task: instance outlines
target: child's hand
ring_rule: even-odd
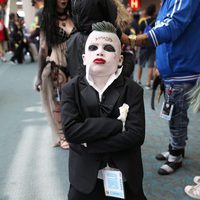
[[[125,129],[124,125],[125,127],[125,123],[129,109],[129,105],[125,103],[120,107],[119,106],[119,110],[120,114],[118,118],[117,119],[122,121],[123,125],[123,130],[122,131],[126,130]]]

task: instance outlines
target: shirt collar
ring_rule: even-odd
[[[118,68],[118,69],[115,73],[110,76],[108,80],[103,89],[99,89],[95,84],[92,78],[89,74],[88,70],[86,70],[86,79],[91,87],[92,87],[98,92],[99,96],[100,103],[102,99],[102,95],[104,92],[114,81],[115,80],[118,78],[122,71],[123,67],[120,68]]]

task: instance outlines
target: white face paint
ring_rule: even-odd
[[[119,65],[122,65],[123,57],[121,54],[121,44],[119,39],[116,34],[112,33],[105,32],[93,31],[89,36],[86,43],[85,50],[85,54],[83,54],[83,61],[85,66],[86,64],[86,73],[89,73],[91,77],[108,77],[113,74],[117,71]]]

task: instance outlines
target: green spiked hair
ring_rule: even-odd
[[[92,31],[108,32],[112,33],[117,34],[117,30],[110,22],[102,21],[103,22],[98,22],[94,24],[92,24]]]

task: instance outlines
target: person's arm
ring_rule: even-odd
[[[34,19],[34,28],[31,32],[30,30],[31,33],[30,36],[31,41],[32,40],[38,36],[40,35],[40,25],[41,21],[40,23],[41,15],[40,17],[41,13],[41,10],[40,10],[36,12]]]
[[[34,28],[36,29],[32,31],[29,37],[30,39],[31,40],[32,40],[38,36],[40,35],[40,28],[38,27],[36,28]]]
[[[169,5],[168,6],[168,14],[164,19],[164,20],[159,19],[159,15],[155,26],[155,27],[150,30],[147,34],[138,35],[136,39],[136,45],[140,46],[145,45],[153,44],[155,47],[163,43],[167,43],[175,41],[185,30],[187,28],[194,16],[197,11],[198,6],[199,2],[197,1],[179,1],[178,4],[175,4],[174,1]]]
[[[84,108],[79,108],[81,107],[79,97],[80,99],[80,92],[77,86],[77,82],[74,78],[71,82],[64,86],[63,90],[62,91],[62,101],[61,115],[63,131],[67,141],[70,143],[79,144],[85,143],[92,142],[114,135],[122,131],[122,123],[120,120],[103,117],[85,117],[83,113]]]
[[[35,85],[36,90],[39,91],[40,91],[41,87],[42,87],[42,73],[46,63],[46,58],[48,55],[48,47],[46,41],[46,39],[43,32],[41,32],[40,35],[40,46],[38,58],[38,68],[37,79]]]
[[[125,125],[125,129],[127,129],[123,132],[120,132],[116,135],[91,143],[88,143],[86,148],[84,149],[89,153],[101,153],[116,152],[128,149],[135,148],[136,148],[142,145],[144,141],[145,133],[145,116],[144,109],[143,94],[143,90],[141,89],[136,92],[136,93],[133,98],[133,94],[127,103],[129,106],[129,110]],[[129,96],[132,93],[130,92]]]
[[[135,37],[135,41],[134,42],[136,43],[133,43],[137,46],[142,47],[154,46],[153,45],[151,41],[148,36],[148,34],[144,33],[145,34],[140,34]]]

